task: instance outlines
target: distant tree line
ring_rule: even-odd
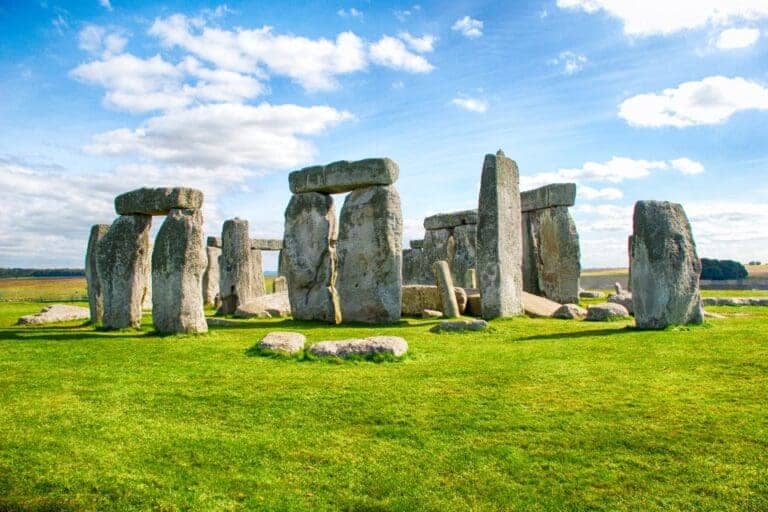
[[[744,265],[736,261],[730,260],[721,260],[702,258],[701,260],[702,266],[701,279],[708,280],[720,280],[743,279],[748,277],[748,272]]]
[[[35,269],[13,268],[0,268],[0,278],[40,277],[79,277],[85,275],[83,269],[71,269],[67,268],[61,269]]]

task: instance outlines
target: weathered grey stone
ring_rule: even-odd
[[[449,262],[449,266],[456,285],[467,288],[476,288],[478,284],[467,279],[469,270],[473,269],[477,266],[476,251],[476,237],[477,227],[474,223],[455,227],[452,234],[453,244],[453,257]]]
[[[485,320],[479,319],[477,320],[457,320],[443,321],[431,328],[430,331],[438,333],[443,332],[481,331],[488,328],[488,324]]]
[[[526,259],[533,257],[533,261],[524,261],[523,267],[529,281],[534,275],[537,282],[534,293],[542,295],[558,303],[578,303],[579,282],[581,270],[579,236],[574,222],[566,207],[559,206],[530,212],[525,215],[530,226],[524,230],[529,240],[524,245]]]
[[[528,293],[529,292],[522,292],[522,300],[525,313],[531,316],[542,317],[552,317],[559,308],[560,304],[543,297]]]
[[[395,162],[388,158],[373,158],[353,162],[345,161],[334,162],[324,166],[313,166],[289,173],[289,183],[291,192],[295,194],[312,192],[331,193],[340,193],[378,185],[386,186],[394,183],[399,175],[399,168]]]
[[[203,276],[203,296],[204,304],[217,306],[220,298],[219,294],[220,278],[220,264],[221,248],[209,245],[206,248],[206,269]]]
[[[630,314],[634,314],[633,298],[633,294],[630,292],[621,290],[621,292],[609,295],[606,302],[612,303],[619,304],[625,307]]]
[[[339,237],[337,242],[338,274],[336,285],[340,299],[342,322],[389,323],[399,321],[401,313],[402,265],[402,215],[399,195],[394,186],[375,186],[354,191],[347,196],[340,215]]]
[[[424,309],[442,310],[442,301],[437,285],[404,285],[402,288],[402,314],[409,316],[419,316]],[[467,305],[467,295],[464,289],[458,287],[454,287],[454,292],[459,309],[463,313]]]
[[[268,313],[268,316],[286,317],[291,315],[290,301],[287,291],[277,293],[264,295],[254,298],[248,302],[240,305],[232,316],[243,318],[262,317],[268,317],[263,313]]]
[[[465,274],[465,288],[476,289],[478,288],[477,279],[477,274],[475,268],[469,268]]]
[[[309,348],[309,352],[320,357],[338,357],[343,358],[353,356],[369,356],[377,354],[390,354],[396,357],[400,357],[406,353],[408,349],[408,344],[404,338],[393,336],[375,336],[363,339],[352,339],[336,341],[325,341],[314,344]]]
[[[553,318],[564,319],[584,319],[587,314],[587,310],[581,307],[576,304],[564,304],[554,312],[552,316]]]
[[[209,248],[210,247],[222,248],[222,241],[221,237],[210,236],[208,237],[207,238],[206,244]]]
[[[446,261],[442,260],[434,263],[432,268],[438,288],[442,305],[441,309],[445,317],[451,318],[455,318],[461,315],[455,295],[454,291],[453,281],[450,270]]]
[[[551,184],[535,189],[527,191],[521,192],[521,210],[524,212],[561,206],[569,207],[575,205],[576,187],[575,183],[560,183],[556,184]]]
[[[152,312],[154,327],[159,333],[198,333],[207,332],[207,325],[203,308],[203,297],[202,280],[206,265],[202,212],[198,209],[172,209],[160,228],[156,238],[152,256],[153,305]]]
[[[287,281],[284,276],[277,276],[274,280],[274,293],[288,292]]]
[[[424,245],[422,251],[421,278],[416,282],[419,284],[434,284],[434,276],[432,272],[432,266],[435,261],[445,260],[446,261],[452,261],[455,253],[455,241],[452,235],[452,230],[448,229],[441,229],[437,230],[428,230],[425,232]]]
[[[247,220],[235,218],[225,221],[222,230],[222,252],[220,262],[220,294],[221,304],[218,310],[218,314],[233,314],[240,305],[248,302],[256,297],[254,286],[255,281],[252,254],[250,247],[249,226]]]
[[[500,151],[495,155],[486,155],[482,173],[479,201],[477,233],[477,264],[482,306],[482,314],[484,318],[507,317],[523,314],[522,293],[522,275],[521,218],[518,169],[516,164]]]
[[[522,269],[523,289],[526,292],[537,295],[542,295],[542,291],[539,287],[538,268],[538,242],[536,238],[531,220],[531,212],[521,212]]]
[[[580,290],[579,295],[580,298],[592,299],[601,298],[605,298],[605,293],[600,291],[594,290]]]
[[[419,282],[422,271],[422,249],[403,249],[402,254],[402,279],[404,284],[414,284]]]
[[[422,312],[422,318],[439,318],[443,317],[443,313],[441,311],[429,309],[424,309]]]
[[[110,227],[108,231],[97,243],[96,253],[97,267],[104,304],[102,326],[111,329],[117,329],[129,327],[140,328],[143,301],[147,288],[149,261],[149,233],[151,226],[151,215],[124,215],[117,218]]]
[[[251,248],[251,260],[253,267],[253,297],[258,297],[266,294],[266,288],[264,280],[262,260],[262,254],[260,250]]]
[[[285,332],[278,331],[268,333],[259,343],[258,347],[263,350],[292,354],[298,353],[302,351],[306,342],[306,338],[303,334],[292,332]]]
[[[145,288],[144,290],[142,304],[142,311],[145,312],[151,311],[153,307],[153,300],[152,271],[152,262],[153,246],[150,245],[147,258],[148,263],[146,270]]]
[[[422,239],[420,240],[411,240],[409,244],[411,249],[423,249],[424,245],[424,240]]]
[[[87,289],[91,322],[95,325],[100,325],[102,321],[103,311],[103,299],[100,282],[98,274],[96,258],[96,248],[98,241],[102,239],[106,234],[110,227],[108,224],[98,224],[92,226],[86,250],[85,265],[85,274],[87,285]]]
[[[702,324],[703,317],[699,286],[701,266],[688,219],[681,205],[664,201],[637,201],[634,212],[631,266],[631,285],[636,326],[642,329],[662,329],[669,325]]]
[[[465,289],[467,296],[467,301],[466,308],[464,312],[465,315],[475,317],[482,317],[482,306],[480,293],[479,289],[474,289]]]
[[[333,323],[341,323],[341,311],[335,286],[335,267],[336,251],[331,242],[336,230],[336,218],[332,199],[329,195],[317,193],[293,194],[285,213],[284,245],[281,271],[287,280],[291,307],[295,320],[320,320]]]
[[[617,319],[629,318],[630,316],[626,308],[620,304],[608,302],[596,305],[590,306],[587,311],[586,321],[605,321]]]
[[[60,304],[55,304],[44,307],[40,312],[33,314],[20,317],[18,321],[19,325],[35,325],[76,320],[82,320],[92,318],[89,308]]]
[[[115,208],[118,214],[125,215],[141,214],[146,215],[167,215],[171,209],[201,209],[203,202],[203,192],[197,189],[182,187],[165,188],[141,188],[119,195],[115,199]]]
[[[477,224],[477,210],[467,210],[461,211],[438,214],[425,218],[423,225],[426,230],[453,228],[458,226],[471,224],[473,225]]]
[[[620,294],[624,292],[623,288],[620,282],[615,282],[614,285],[614,289],[616,294]]]
[[[279,251],[283,249],[283,239],[251,239],[251,248],[264,251]]]

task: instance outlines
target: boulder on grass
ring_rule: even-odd
[[[90,318],[90,312],[89,308],[60,304],[54,304],[44,308],[38,313],[23,316],[18,320],[18,324],[23,325],[32,325],[43,324],[76,320],[86,320]]]
[[[431,328],[430,331],[438,333],[445,332],[481,331],[488,328],[488,323],[484,320],[478,319],[476,320],[451,320],[443,321]]]
[[[344,358],[354,356],[360,356],[364,357],[379,354],[388,354],[399,357],[405,354],[408,349],[408,344],[404,338],[393,336],[376,336],[363,339],[351,339],[336,341],[324,341],[314,344],[309,348],[309,352],[315,356],[324,357],[337,357]]]
[[[620,304],[608,302],[588,307],[586,319],[588,321],[607,321],[626,318],[630,318],[630,315],[626,308]]]
[[[287,291],[277,293],[264,295],[256,298],[238,307],[233,316],[240,318],[256,318],[283,317],[290,316],[291,312],[289,296]]]
[[[258,346],[259,349],[290,354],[294,354],[299,352],[303,349],[306,342],[306,338],[303,334],[292,332],[277,331],[268,333],[260,342]]]
[[[587,310],[575,304],[564,304],[553,313],[553,318],[564,319],[575,319],[579,320],[584,319],[587,315]]]

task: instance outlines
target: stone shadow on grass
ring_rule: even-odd
[[[633,326],[627,326],[617,329],[599,329],[583,331],[544,334],[528,336],[516,339],[515,341],[535,341],[571,339],[575,339],[587,337],[594,337],[607,336],[622,335],[640,332]]]

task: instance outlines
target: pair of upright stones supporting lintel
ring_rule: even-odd
[[[143,302],[148,292],[151,278],[153,322],[156,330],[163,333],[202,332],[208,331],[203,311],[202,288],[202,277],[205,266],[202,213],[203,193],[195,189],[178,187],[174,188],[142,188],[115,197],[115,208],[119,216],[111,226],[97,225],[92,228],[86,255],[86,271],[92,322],[114,329],[140,326]],[[150,236],[151,220],[153,215],[167,215],[160,229],[150,256]]]
[[[353,162],[342,161],[303,169],[289,174],[289,184],[293,194],[285,213],[283,269],[287,282],[292,313],[295,319],[326,321],[334,323],[347,322],[385,323],[398,321],[401,313],[402,217],[399,194],[393,184],[399,176],[398,165],[387,157]],[[350,192],[342,206],[337,237],[334,203],[330,194]]]

